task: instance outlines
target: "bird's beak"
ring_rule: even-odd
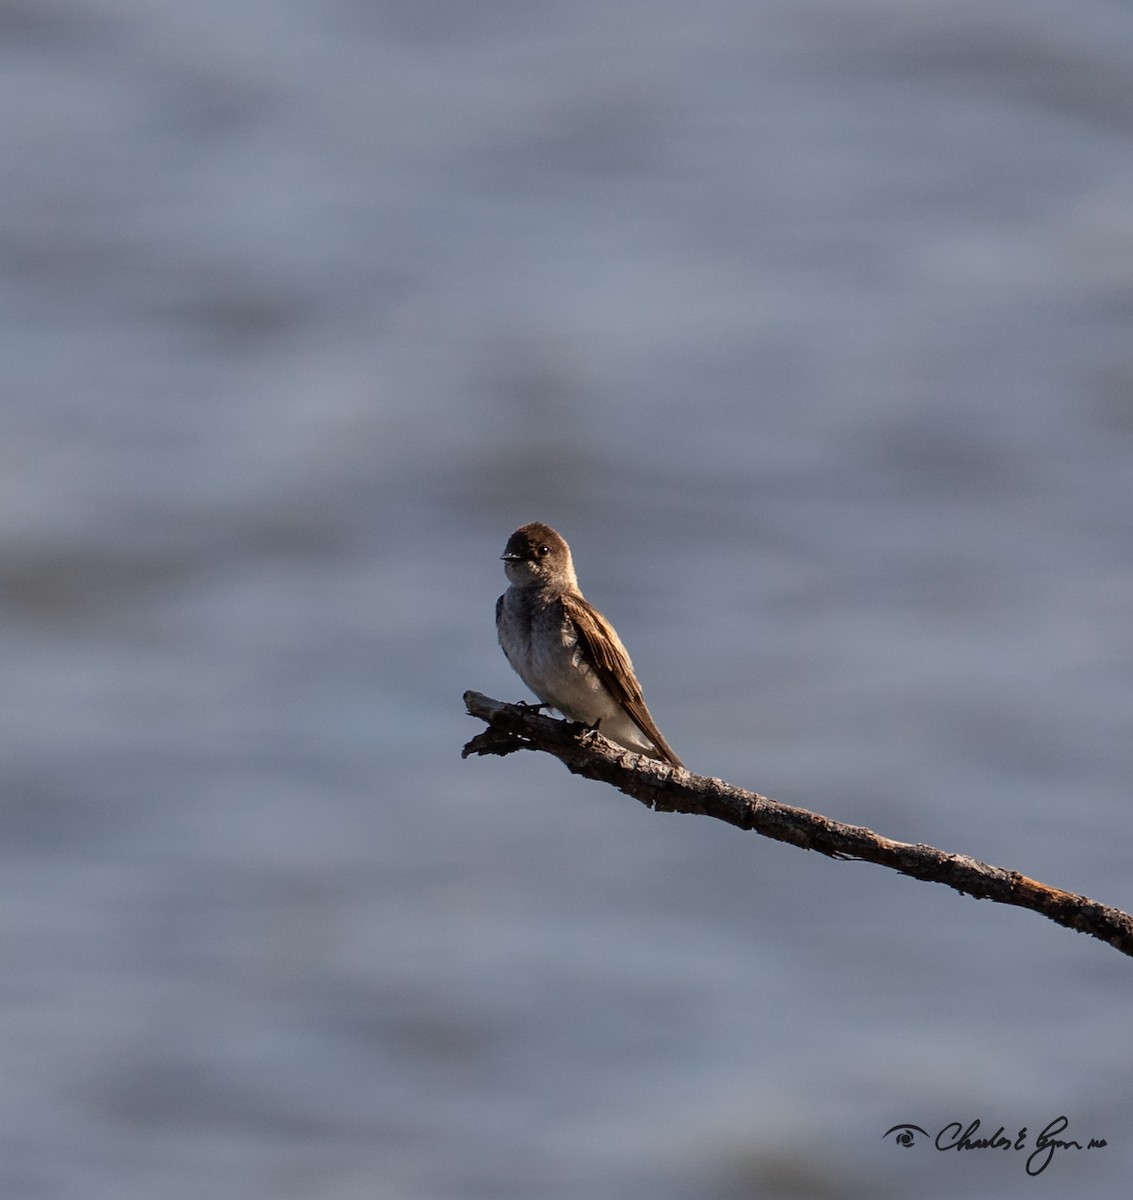
[[[501,557],[501,561],[522,561],[523,557],[521,554],[505,552]]]

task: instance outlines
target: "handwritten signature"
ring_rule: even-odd
[[[1089,1138],[1085,1145],[1080,1140],[1059,1137],[1068,1129],[1069,1122],[1066,1116],[1059,1116],[1047,1124],[1032,1140],[1026,1127],[1022,1127],[1013,1138],[1007,1136],[1002,1125],[989,1136],[978,1136],[981,1123],[978,1118],[965,1126],[960,1122],[953,1122],[943,1127],[934,1137],[917,1125],[901,1123],[887,1130],[883,1138],[896,1134],[895,1140],[898,1145],[908,1148],[916,1144],[917,1135],[930,1140],[938,1151],[992,1149],[1022,1151],[1030,1151],[1024,1163],[1028,1176],[1036,1176],[1042,1173],[1050,1163],[1056,1150],[1071,1149],[1103,1149],[1107,1144],[1105,1139]]]

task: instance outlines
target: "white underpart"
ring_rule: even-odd
[[[657,749],[605,688],[596,674],[584,659],[579,648],[577,632],[572,622],[564,620],[554,632],[559,636],[509,639],[505,649],[509,662],[524,682],[543,703],[557,710],[570,719],[589,725],[599,724],[599,733],[620,745],[640,753],[657,755]],[[509,628],[529,628],[528,599],[520,589],[511,588],[505,593],[504,604]]]

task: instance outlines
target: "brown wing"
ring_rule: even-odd
[[[580,647],[587,661],[597,674],[601,682],[658,750],[661,758],[678,767],[683,765],[658,730],[646,705],[627,653],[609,622],[579,594],[562,595],[563,613],[573,622],[578,632]]]

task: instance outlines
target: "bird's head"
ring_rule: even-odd
[[[568,544],[555,530],[546,524],[536,522],[524,525],[515,531],[508,540],[502,559],[505,564],[505,572],[510,583],[520,587],[555,585],[577,589],[577,581]]]

